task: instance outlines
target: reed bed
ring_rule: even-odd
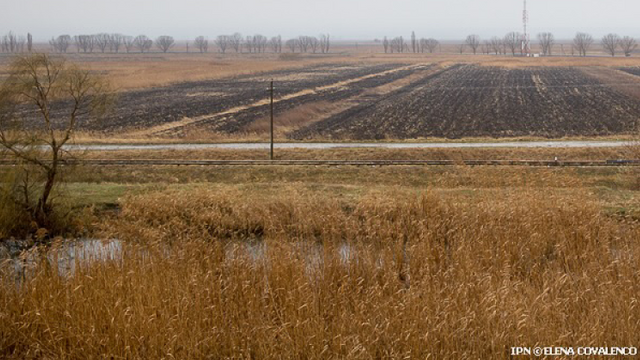
[[[18,284],[9,268],[2,269],[0,299],[0,357],[15,358],[429,358],[509,358],[511,346],[637,346],[640,342],[639,282],[640,228],[635,222],[606,217],[588,194],[568,196],[534,189],[475,197],[470,200],[448,201],[436,191],[416,192],[409,198],[389,192],[371,193],[353,201],[327,198],[291,188],[285,196],[256,198],[239,190],[222,193],[203,189],[155,192],[123,198],[120,216],[103,224],[105,237],[119,237],[124,243],[121,254],[113,259],[76,264],[76,272],[66,275],[46,260],[32,266]],[[247,243],[260,244],[261,252]]]

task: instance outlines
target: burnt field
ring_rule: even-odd
[[[402,64],[389,64],[364,66],[337,64],[317,65],[209,81],[187,82],[164,87],[124,92],[119,95],[118,104],[114,112],[101,121],[83,123],[81,130],[117,132],[148,129],[166,124],[171,124],[157,131],[166,134],[178,134],[186,128],[192,128],[195,124],[208,123],[208,127],[216,131],[231,132],[238,131],[242,125],[251,121],[262,114],[265,110],[259,103],[268,97],[267,87],[270,80],[274,80],[277,85],[277,97],[284,97],[318,88],[327,87],[347,81],[380,74],[380,78],[369,81],[383,83],[408,74],[407,70],[385,76],[385,72],[403,68]],[[307,101],[311,97],[301,94],[294,97],[296,101],[281,102],[279,110]],[[316,96],[313,100],[331,96],[323,93]],[[222,122],[217,115],[226,115]],[[362,83],[362,89],[366,88],[366,84]],[[186,119],[184,123],[176,123]]]
[[[80,123],[80,131],[137,138],[158,137],[191,139],[195,136],[221,136],[231,139],[253,138],[261,139],[267,136],[269,111],[267,84],[273,79],[276,85],[275,95],[276,137],[281,140],[360,140],[409,139],[429,137],[457,138],[472,137],[515,137],[530,136],[554,138],[572,136],[599,136],[635,133],[640,116],[640,81],[613,69],[590,67],[579,68],[565,67],[506,68],[471,65],[413,64],[321,64],[206,81],[188,82],[148,89],[121,92],[116,108],[104,120]]]
[[[570,136],[595,136],[628,133],[635,131],[640,115],[640,100],[618,92],[609,86],[575,68],[551,68],[507,69],[467,65],[452,67],[435,76],[427,77],[374,102],[362,104],[327,119],[291,133],[290,137],[296,139],[330,138],[337,139],[368,139],[436,137],[458,138],[467,137],[504,137],[527,136],[559,137]]]
[[[620,70],[633,75],[640,76],[640,67],[627,67],[623,68],[620,68]]]

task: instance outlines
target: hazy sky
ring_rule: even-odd
[[[179,39],[191,39],[199,35],[212,36],[239,31],[245,35],[259,33],[270,36],[280,34],[285,37],[303,34],[314,35],[329,33],[336,39],[354,39],[369,40],[386,36],[409,35],[414,29],[419,37],[433,37],[444,40],[456,40],[472,32],[487,37],[521,30],[522,0],[256,0],[0,0],[0,34],[11,30],[21,34],[31,32],[36,40],[45,40],[54,35],[107,32],[118,32],[130,35],[146,34],[151,37],[167,34]],[[532,35],[542,31],[553,31],[557,38],[568,38],[578,31],[587,31],[598,37],[609,32],[640,37],[640,0],[529,0],[530,23]]]

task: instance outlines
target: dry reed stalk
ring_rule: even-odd
[[[432,191],[407,201],[390,191],[366,196],[355,203],[330,200],[293,190],[286,197],[261,200],[235,192],[223,194],[204,190],[151,193],[125,199],[120,217],[109,229],[126,242],[121,259],[84,264],[70,277],[59,276],[55,265],[35,265],[22,285],[17,287],[4,269],[0,297],[0,351],[4,357],[91,358],[106,357],[151,358],[221,358],[225,357],[280,358],[509,358],[510,346],[635,346],[640,340],[638,268],[640,228],[636,223],[607,218],[587,194],[568,197],[531,188],[497,197],[488,194],[470,202],[446,202]],[[243,245],[249,238],[258,238],[265,244],[264,253]]]

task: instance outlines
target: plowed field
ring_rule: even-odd
[[[457,138],[466,137],[483,137],[541,136],[548,137],[609,135],[633,132],[640,118],[640,100],[615,91],[612,87],[573,68],[553,68],[509,69],[473,66],[454,66],[436,76],[426,77],[420,81],[397,91],[374,103],[362,104],[349,110],[290,134],[294,139],[323,138],[354,139],[367,139],[437,137]]]

